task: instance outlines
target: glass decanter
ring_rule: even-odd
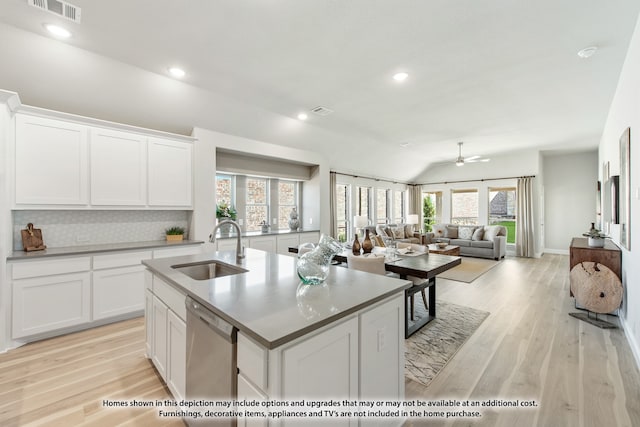
[[[319,243],[313,250],[302,255],[297,262],[297,272],[303,284],[310,285],[315,285],[322,284],[328,276],[330,263],[333,256],[343,251],[343,249],[339,242],[327,235],[323,234],[320,239]]]

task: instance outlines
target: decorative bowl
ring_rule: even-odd
[[[447,247],[448,245],[448,243],[443,242],[440,242],[436,243],[436,244],[439,249],[443,249]]]

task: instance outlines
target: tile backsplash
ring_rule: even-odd
[[[165,239],[165,229],[174,226],[181,226],[188,230],[189,212],[185,211],[120,211],[116,210],[100,211],[41,210],[36,211],[13,211],[13,236],[14,250],[23,250],[20,230],[25,229],[29,222],[33,223],[34,227],[42,230],[44,243],[50,248],[112,243],[160,240]]]

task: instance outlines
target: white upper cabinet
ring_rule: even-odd
[[[96,128],[92,128],[90,142],[91,174],[91,205],[118,205],[141,206],[146,205],[146,178],[147,174],[146,161],[146,137],[137,134]]]
[[[150,206],[169,206],[192,207],[192,144],[164,139],[150,137],[148,141],[148,202]]]
[[[192,198],[192,138],[168,134],[161,132],[54,112],[48,112],[46,117],[41,111],[27,111],[16,114],[15,153],[15,209],[39,209],[47,207],[58,209],[106,209],[110,208],[139,209],[191,209],[193,205]]]
[[[86,126],[57,120],[19,114],[16,117],[15,174],[15,202],[18,206],[22,204],[45,205],[86,205],[88,201],[87,183],[88,179],[87,132]]]

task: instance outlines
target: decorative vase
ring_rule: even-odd
[[[367,228],[367,230],[365,230],[365,237],[362,244],[363,253],[366,254],[371,253],[373,249],[373,244],[370,238],[370,232]]]
[[[358,239],[358,235],[356,233],[352,246],[352,253],[355,255],[360,255],[361,251],[361,245]]]
[[[288,222],[289,227],[291,231],[295,231],[299,228],[300,224],[298,217],[297,209],[294,207],[290,213],[290,218]]]
[[[605,239],[603,238],[592,237],[588,237],[588,246],[591,247],[601,248],[604,247],[605,241]]]
[[[302,255],[296,262],[297,273],[303,284],[308,285],[315,285],[322,284],[328,276],[330,263],[333,256],[343,251],[340,243],[331,237],[323,234],[317,246],[312,250]]]
[[[229,237],[233,226],[230,224],[222,224],[218,229],[220,233],[220,237]],[[231,218],[227,218],[221,217],[222,218],[218,218],[218,223]]]

